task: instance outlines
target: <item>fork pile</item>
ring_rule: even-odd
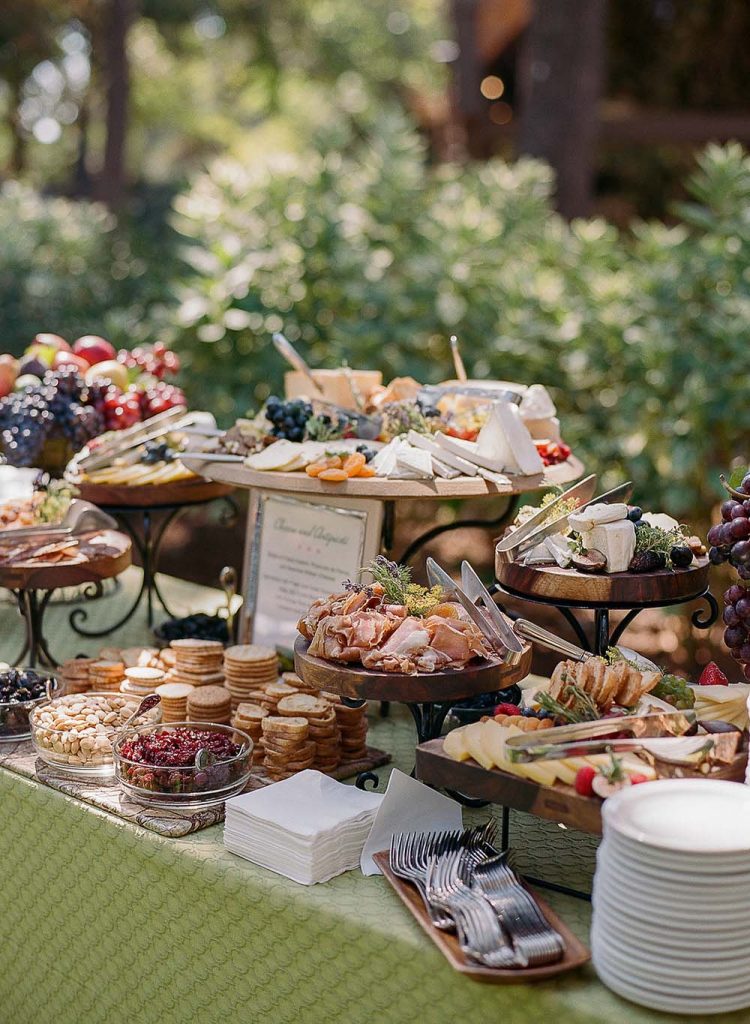
[[[556,962],[563,956],[564,946],[561,936],[547,922],[533,898],[508,863],[507,853],[495,850],[496,826],[491,820],[486,825],[463,830],[425,833],[399,833],[392,837],[390,849],[390,866],[397,876],[414,884],[421,896],[433,925],[442,930],[456,932],[463,953],[471,960],[495,968],[520,968]]]

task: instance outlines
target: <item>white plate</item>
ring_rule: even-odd
[[[602,965],[623,981],[646,992],[661,996],[675,995],[693,1000],[703,1001],[708,999],[736,997],[750,998],[750,977],[740,975],[732,982],[725,982],[718,980],[713,984],[707,981],[702,985],[696,978],[696,985],[687,985],[678,977],[672,981],[644,975],[639,967],[634,968],[620,959],[598,939],[592,938],[592,963],[597,970]]]
[[[606,878],[609,884],[615,884],[623,891],[634,894],[637,903],[641,898],[650,898],[651,894],[674,901],[680,904],[687,902],[694,906],[699,906],[709,909],[727,906],[732,908],[741,904],[750,908],[750,879],[739,884],[723,883],[710,884],[704,875],[699,883],[687,879],[682,885],[666,873],[648,874],[619,863],[614,857],[609,856],[597,866],[596,875],[602,879]]]
[[[704,1000],[691,998],[686,1000],[675,996],[657,995],[625,981],[603,963],[594,965],[600,980],[615,993],[639,1005],[658,1010],[675,1013],[681,1013],[687,1016],[726,1012],[743,1009],[750,1006],[750,997],[739,996],[726,998],[714,997]]]
[[[681,959],[674,958],[671,942],[654,953],[654,945],[638,945],[639,937],[632,935],[626,936],[611,928],[609,922],[595,922],[591,931],[592,941],[597,940],[599,946],[620,962],[625,970],[629,967],[636,976],[640,973],[657,979],[684,980],[688,987],[697,986],[702,992],[707,987],[712,990],[715,981],[722,985],[724,980],[730,981],[740,978],[744,984],[748,984],[747,957],[741,944],[735,944],[731,954],[725,953],[711,960],[709,969],[702,949],[693,944],[693,959],[687,955]],[[695,959],[699,952],[701,959]]]
[[[669,924],[669,949],[676,958],[684,957],[695,963],[698,950],[702,959],[723,959],[746,947],[747,937],[750,932],[750,925],[728,926],[712,934],[700,926],[700,945],[697,940],[698,927],[694,921],[688,925],[678,926]],[[594,912],[594,922],[603,926],[624,939],[639,941],[643,947],[657,951],[660,956],[665,948],[664,937],[665,931],[661,923],[656,923],[644,918],[631,917],[619,912],[613,912],[607,907],[598,906]]]
[[[634,893],[628,896],[627,902],[621,898],[621,893],[628,891],[598,875],[593,888],[592,901],[595,913],[601,906],[610,914],[626,916],[634,922],[649,921],[662,928],[672,927],[681,928],[693,927],[708,934],[715,933],[717,937],[725,934],[728,928],[750,930],[750,906],[722,908],[720,914],[708,909],[697,909],[687,903],[683,906],[675,906],[674,901],[662,901],[653,895],[637,900]]]
[[[622,849],[608,839],[602,842],[597,852],[597,866],[614,866],[622,876],[628,878],[650,880],[684,890],[689,887],[699,890],[717,889],[723,887],[750,890],[750,863],[744,871],[723,872],[721,863],[711,872],[699,872],[686,867],[669,866],[654,862],[653,858],[642,856],[635,856],[628,850]]]
[[[621,833],[640,843],[660,849],[681,851],[704,855],[744,852],[750,857],[750,788],[740,783],[711,780],[670,779],[656,781],[647,786],[636,786],[621,790],[604,802],[602,811],[605,836],[611,831]]]
[[[645,845],[619,833],[608,830],[605,841],[634,861],[661,867],[680,873],[687,872],[702,875],[713,875],[720,873],[726,876],[734,874],[741,875],[746,873],[750,866],[750,856],[746,851],[728,852],[717,854],[699,854],[688,851],[669,851]]]

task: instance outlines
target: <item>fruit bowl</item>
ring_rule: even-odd
[[[242,792],[250,776],[253,741],[247,734],[235,728],[214,724],[179,722],[166,725],[151,725],[130,730],[115,739],[113,751],[116,778],[125,792],[140,802],[155,806],[180,810],[197,810],[221,804],[230,797]]]
[[[32,743],[39,757],[49,765],[67,774],[82,778],[110,776],[114,773],[112,745],[118,733],[138,706],[140,698],[116,692],[92,691],[84,693],[63,695],[41,703],[29,716]],[[158,722],[161,714],[158,707],[146,713],[141,721]]]
[[[54,677],[44,674],[40,674],[31,669],[10,669],[0,674],[0,693],[8,699],[0,700],[0,742],[16,742],[27,739],[31,736],[30,715],[36,708],[48,702],[53,696],[59,685]]]

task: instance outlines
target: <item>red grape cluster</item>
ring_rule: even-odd
[[[747,588],[741,584],[735,583],[724,592],[724,603],[723,620],[726,626],[724,634],[724,640],[733,658],[741,664],[743,673],[746,679],[750,680],[750,594]]]
[[[129,369],[137,369],[141,372],[162,380],[165,376],[176,374],[180,368],[180,364],[178,356],[160,341],[152,345],[137,347],[131,350],[119,350],[117,357],[118,361],[122,363]]]

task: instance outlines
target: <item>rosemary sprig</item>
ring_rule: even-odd
[[[552,698],[550,694],[544,691],[539,694],[537,699],[542,709],[550,712],[556,716],[572,724],[590,721],[595,721],[601,718],[601,713],[592,698],[576,684],[567,684],[563,690],[562,695],[565,700],[572,702],[570,707]]]

